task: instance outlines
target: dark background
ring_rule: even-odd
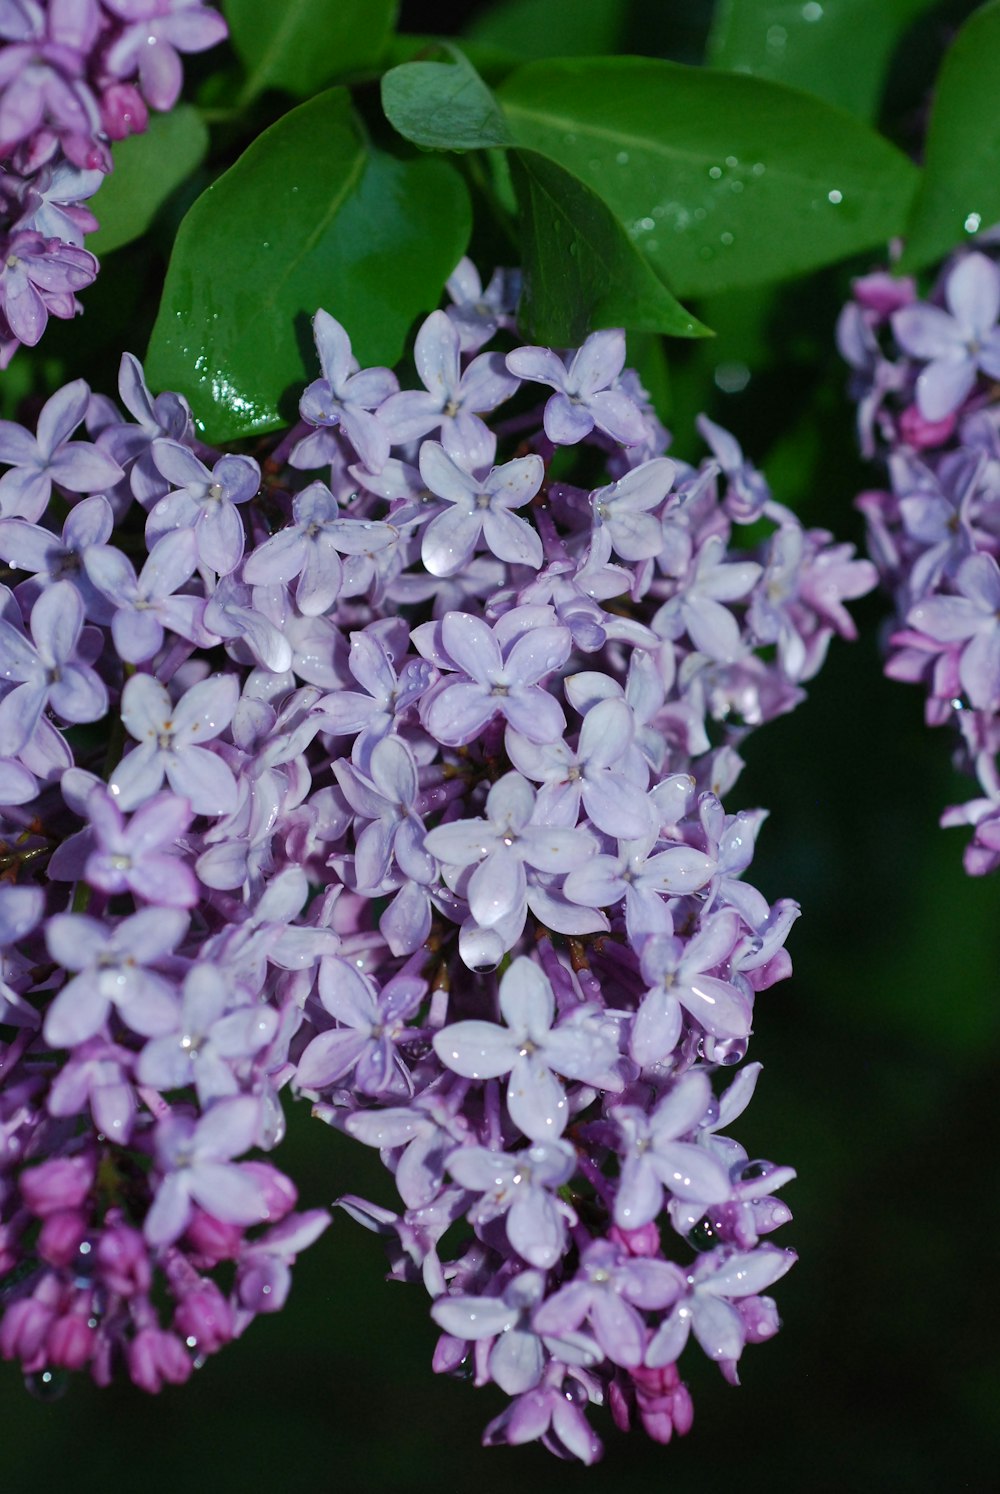
[[[776,1291],[785,1326],[776,1340],[744,1354],[742,1388],[734,1390],[691,1348],[683,1361],[696,1402],[694,1430],[666,1449],[609,1431],[605,1461],[592,1470],[561,1464],[536,1448],[481,1450],[481,1429],[505,1402],[500,1393],[433,1376],[428,1365],[435,1337],[422,1290],[384,1282],[380,1242],[342,1215],[298,1264],[290,1304],[207,1364],[187,1387],[151,1399],[126,1386],[103,1392],[77,1379],[62,1399],[44,1403],[25,1393],[14,1367],[0,1365],[0,1489],[20,1494],[51,1483],[90,1494],[127,1483],[150,1494],[183,1489],[304,1488],[317,1491],[501,1490],[513,1479],[525,1493],[636,1488],[650,1480],[678,1494],[735,1486],[742,1494],[858,1490],[940,1491],[993,1489],[1000,1446],[997,1274],[999,1221],[994,1109],[999,1034],[997,881],[970,881],[961,870],[962,832],[937,829],[939,810],[973,793],[950,769],[947,734],[923,729],[919,693],[881,678],[877,638],[885,603],[872,599],[856,608],[863,641],[836,645],[805,706],[747,742],[748,768],[726,806],[770,806],[751,877],[769,897],[795,896],[805,911],[791,938],[794,978],[759,997],[752,1056],[765,1064],[757,1093],[737,1132],[751,1154],[794,1165],[800,1176],[784,1193],[796,1216],[778,1238],[802,1257]],[[691,412],[703,407],[730,426],[804,518],[860,540],[852,495],[878,478],[858,465],[842,370],[831,344],[835,313],[857,264],[774,293],[764,290],[694,308],[721,331],[717,344],[671,350],[670,421],[686,454]],[[346,1190],[391,1203],[390,1185],[371,1155],[294,1111],[287,1146],[276,1159],[299,1183],[304,1207],[327,1203]],[[913,35],[890,80],[882,126],[901,143],[913,143],[948,24],[971,7],[954,5]],[[697,60],[710,5],[636,4],[622,48]],[[424,32],[458,27],[475,6],[403,4],[403,26]],[[743,393],[720,394],[714,369],[736,360],[752,371]]]

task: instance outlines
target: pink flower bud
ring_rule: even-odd
[[[84,1214],[76,1210],[61,1210],[49,1215],[45,1220],[40,1231],[37,1248],[40,1256],[55,1267],[65,1268],[75,1259],[87,1232],[88,1222]]]
[[[104,1281],[110,1289],[125,1297],[148,1292],[152,1278],[152,1270],[145,1241],[140,1232],[119,1223],[105,1232],[97,1246],[97,1258]]]
[[[244,1173],[250,1175],[261,1189],[268,1212],[268,1222],[273,1224],[278,1222],[294,1209],[298,1199],[297,1191],[290,1179],[273,1166],[261,1161],[250,1161],[243,1164]]]
[[[148,111],[140,93],[132,84],[119,82],[110,85],[104,92],[100,101],[101,123],[111,140],[120,140],[131,134],[144,133],[148,127]]]
[[[214,1283],[203,1279],[200,1284],[185,1296],[175,1312],[174,1327],[185,1340],[195,1340],[189,1346],[204,1354],[215,1353],[233,1337],[232,1315],[228,1303]]]
[[[929,420],[921,414],[916,404],[910,404],[899,417],[899,433],[902,440],[907,444],[917,450],[925,450],[943,445],[951,436],[955,428],[958,413],[952,412],[938,420]]]
[[[647,1257],[656,1257],[660,1251],[660,1235],[655,1221],[651,1221],[637,1229],[629,1230],[613,1225],[609,1232],[609,1238],[634,1256]]]
[[[33,1298],[25,1298],[14,1303],[8,1308],[0,1325],[0,1356],[7,1360],[18,1358],[26,1365],[38,1356],[46,1340],[54,1315],[51,1310]]]
[[[172,1333],[151,1327],[139,1331],[127,1348],[127,1355],[130,1377],[137,1386],[152,1394],[158,1394],[164,1383],[182,1384],[189,1378],[193,1368],[191,1359],[180,1340]]]
[[[186,1237],[200,1257],[204,1258],[208,1264],[214,1265],[226,1259],[235,1259],[239,1255],[243,1240],[243,1231],[240,1226],[224,1223],[201,1210],[196,1209],[186,1231]]]
[[[95,1332],[78,1313],[71,1313],[55,1320],[48,1334],[46,1344],[48,1361],[52,1364],[66,1369],[77,1370],[83,1368],[89,1361],[94,1350]]]
[[[93,1184],[95,1171],[93,1159],[87,1155],[69,1158],[58,1158],[23,1172],[19,1182],[21,1194],[28,1208],[41,1219],[60,1210],[81,1208]]]

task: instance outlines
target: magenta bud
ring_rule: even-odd
[[[660,1234],[655,1221],[651,1221],[637,1229],[629,1230],[613,1225],[609,1232],[609,1238],[634,1256],[643,1257],[656,1257],[660,1251]]]
[[[37,1217],[44,1218],[56,1211],[81,1208],[93,1184],[95,1171],[93,1159],[87,1155],[70,1158],[57,1158],[25,1171],[19,1179],[20,1191],[27,1206]]]
[[[102,124],[111,140],[120,140],[131,134],[144,133],[148,127],[148,111],[140,93],[132,84],[120,82],[109,85],[100,99],[100,109]]]
[[[141,1234],[128,1226],[120,1224],[112,1227],[104,1233],[97,1246],[97,1257],[103,1280],[110,1289],[125,1297],[146,1293],[151,1285],[152,1270],[145,1241]]]
[[[193,1367],[191,1359],[180,1340],[172,1333],[151,1327],[140,1330],[126,1349],[130,1377],[137,1386],[152,1394],[159,1393],[164,1383],[182,1384],[190,1377]]]
[[[903,411],[899,418],[899,431],[901,439],[916,450],[925,450],[943,445],[952,436],[957,420],[957,412],[952,412],[939,420],[929,420],[921,414],[916,404],[912,404]]]
[[[88,1363],[93,1353],[96,1335],[93,1328],[77,1313],[72,1313],[56,1319],[48,1333],[47,1342],[47,1359],[53,1365],[71,1370],[81,1369]]]
[[[272,1165],[259,1161],[250,1161],[242,1164],[242,1170],[251,1176],[262,1192],[268,1212],[267,1217],[269,1223],[273,1224],[278,1222],[294,1209],[298,1199],[297,1191],[292,1182],[282,1173]]]
[[[243,1229],[239,1226],[225,1223],[197,1208],[186,1230],[186,1237],[195,1251],[212,1266],[224,1260],[238,1258],[243,1242]]]
[[[887,319],[892,313],[916,300],[917,295],[916,282],[909,276],[897,277],[886,271],[877,271],[871,274],[855,279],[852,284],[854,296],[859,305],[868,310],[873,311],[882,319]]]
[[[232,1313],[226,1300],[214,1283],[203,1279],[200,1285],[187,1294],[177,1307],[174,1318],[174,1327],[185,1340],[194,1340],[188,1345],[197,1352],[208,1354],[215,1353],[233,1337]]]
[[[25,1298],[13,1303],[7,1310],[0,1325],[0,1356],[7,1360],[18,1358],[26,1363],[36,1358],[44,1345],[54,1316],[52,1311],[34,1298]]]
[[[86,1216],[79,1211],[66,1209],[50,1214],[44,1221],[40,1232],[37,1246],[38,1254],[53,1266],[63,1268],[68,1266],[77,1258],[80,1245],[84,1241],[88,1228]]]

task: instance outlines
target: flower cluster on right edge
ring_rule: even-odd
[[[838,345],[851,367],[863,453],[883,463],[889,486],[864,493],[856,500],[867,521],[870,553],[896,604],[885,671],[890,678],[920,684],[926,692],[925,718],[929,726],[952,724],[958,733],[957,764],[977,780],[979,795],[943,813],[943,826],[972,825],[974,834],[965,851],[965,869],[974,876],[993,872],[1000,864],[1000,576],[1000,406],[995,398],[1000,371],[1000,270],[990,252],[962,249],[946,261],[927,299],[920,299],[914,279],[878,272],[854,281],[854,299],[844,307],[838,327]],[[978,242],[990,250],[994,236],[986,234]]]

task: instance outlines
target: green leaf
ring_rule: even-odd
[[[977,11],[963,26],[943,61],[937,81],[926,145],[924,178],[913,209],[900,269],[914,270],[932,262],[980,229],[988,229],[1000,221],[1000,177],[996,168],[1000,153],[1000,115],[996,109],[1000,88],[1000,2],[994,0]]]
[[[384,112],[395,130],[423,148],[460,151],[509,145],[511,138],[503,115],[493,94],[470,63],[457,48],[445,44],[444,49],[452,58],[452,62],[418,61],[405,63],[390,70],[382,79],[381,95]]]
[[[99,230],[87,239],[87,247],[100,256],[134,240],[146,232],[161,205],[204,159],[208,144],[208,131],[198,111],[192,105],[181,104],[166,114],[151,114],[147,133],[128,137],[113,146],[114,168],[88,205],[100,222]]]
[[[517,143],[552,158],[583,181],[604,200],[661,277],[682,297],[788,277],[884,243],[903,226],[919,173],[906,157],[864,124],[819,100],[762,80],[640,58],[600,58],[527,64],[502,85],[499,95]]]
[[[223,7],[229,24],[232,43],[248,74],[242,97],[246,103],[267,89],[281,89],[305,99],[330,80],[377,64],[394,27],[399,0],[281,0],[263,4],[261,0],[226,0]]]
[[[146,362],[151,382],[187,395],[207,439],[218,443],[282,424],[282,395],[296,393],[315,370],[308,323],[320,306],[343,321],[361,364],[397,362],[415,316],[436,306],[445,280],[465,250],[470,229],[470,208],[464,183],[449,163],[433,158],[402,160],[365,144],[343,88],[329,91],[292,110],[259,137],[236,163],[198,199],[180,225]]]
[[[621,326],[636,331],[664,332],[686,337],[712,334],[679,304],[632,245],[624,229],[597,195],[564,169],[533,151],[516,151],[509,158],[519,209],[524,287],[519,320],[530,337],[560,346],[578,345],[592,329]]]
[[[470,39],[509,50],[526,59],[604,54],[618,50],[625,27],[628,9],[627,0],[503,0],[475,19],[465,33]]]
[[[898,42],[910,24],[938,0],[811,0],[719,0],[709,41],[707,60],[712,67],[745,73],[800,88],[867,120],[876,117],[885,75]]]

